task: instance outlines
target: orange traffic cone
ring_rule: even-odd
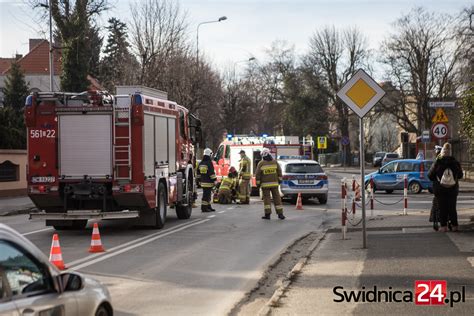
[[[302,199],[301,193],[298,193],[298,196],[296,206],[296,210],[303,210]]]
[[[105,249],[103,248],[100,236],[98,225],[97,223],[94,223],[93,228],[91,243],[89,250],[90,253],[94,253],[105,252]]]
[[[52,245],[51,247],[49,261],[53,264],[60,270],[62,270],[66,269],[66,267],[63,260],[58,236],[57,234],[54,234],[52,240]]]

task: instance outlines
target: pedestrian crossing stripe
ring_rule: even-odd
[[[432,119],[432,123],[446,123],[449,121],[447,116],[442,108],[438,108],[433,118]]]

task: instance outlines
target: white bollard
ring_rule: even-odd
[[[408,199],[408,181],[406,173],[404,176],[404,209],[403,214],[406,215],[407,215]]]

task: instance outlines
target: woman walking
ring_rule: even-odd
[[[429,179],[433,182],[433,189],[437,203],[438,201],[440,227],[439,231],[446,232],[447,230],[448,218],[451,222],[453,231],[458,231],[458,226],[456,204],[459,187],[458,180],[462,178],[463,174],[460,164],[452,155],[451,144],[445,143],[442,149],[439,157],[435,161],[428,174]]]

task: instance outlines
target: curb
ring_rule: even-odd
[[[288,288],[292,283],[295,279],[298,274],[300,274],[304,266],[305,266],[311,255],[316,248],[325,237],[328,230],[328,228],[322,232],[322,236],[314,241],[307,249],[305,255],[301,258],[299,260],[292,269],[286,276],[281,285],[274,293],[267,303],[260,310],[257,315],[261,316],[265,316],[270,315],[271,309],[274,307],[278,307],[279,301]]]
[[[29,208],[24,208],[20,209],[3,212],[0,212],[0,217],[5,216],[10,216],[19,215],[28,214],[31,212],[39,211],[35,208],[37,207],[27,207]]]

